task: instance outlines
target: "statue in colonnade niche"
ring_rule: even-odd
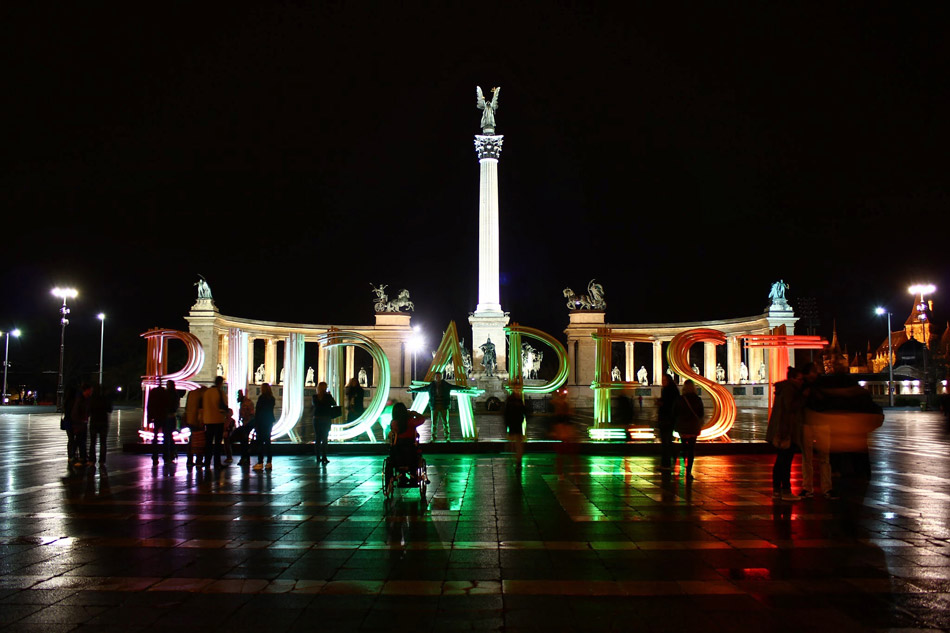
[[[758,373],[758,377],[760,382],[765,382],[767,379],[767,371],[766,366],[763,361],[759,366]]]
[[[717,363],[715,373],[717,382],[722,383],[725,381],[725,370],[722,366],[721,363]]]
[[[749,370],[747,366],[744,362],[740,362],[740,382],[747,382],[749,378]]]
[[[614,366],[611,372],[611,380],[614,382],[618,382],[622,381],[621,371],[618,366]]]
[[[255,384],[263,384],[265,377],[265,366],[262,362],[255,371]]]
[[[691,367],[692,370],[694,374],[700,375],[700,372],[698,367],[694,362]]]
[[[224,376],[224,368],[222,364],[218,362],[216,369],[216,376]]]
[[[368,387],[368,375],[364,367],[360,367],[358,374],[358,382],[361,387]]]
[[[645,366],[641,366],[637,373],[637,380],[640,384],[645,386],[648,385],[648,372],[645,368]]]
[[[314,377],[314,370],[312,367],[308,367],[305,377],[305,386],[315,386]]]
[[[284,384],[286,367],[282,367],[279,376],[279,384],[282,385]]]
[[[465,344],[465,339],[463,338],[460,342],[460,350],[462,357],[462,364],[465,370],[467,376],[471,376],[473,369],[473,360],[471,354],[468,350]]]

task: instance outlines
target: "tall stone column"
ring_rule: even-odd
[[[636,379],[636,373],[634,347],[635,343],[631,341],[625,341],[625,365],[624,380],[627,382],[634,382]]]
[[[502,309],[500,303],[499,277],[498,164],[502,147],[503,135],[475,135],[475,146],[480,168],[479,223],[479,292],[476,310],[469,318],[472,329],[473,374],[477,377],[483,374],[482,362],[484,354],[480,348],[490,339],[495,348],[496,360],[496,375],[501,378],[507,378],[507,353],[504,329],[510,319]]]
[[[717,363],[716,358],[716,347],[715,343],[708,342],[704,342],[704,361],[703,374],[705,378],[715,381],[716,379],[716,367]]]
[[[662,341],[657,340],[653,342],[653,385],[662,385],[663,367]]]
[[[738,337],[734,336],[728,336],[727,339],[727,382],[731,384],[735,384],[739,383],[740,378],[741,348],[739,344]]]
[[[265,341],[265,382],[273,385],[277,385],[277,342],[273,337],[268,337]]]

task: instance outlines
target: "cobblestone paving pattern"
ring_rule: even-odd
[[[381,457],[339,456],[322,468],[306,457],[276,457],[274,471],[248,471],[233,465],[219,471],[190,470],[183,464],[153,467],[149,457],[118,452],[119,440],[134,434],[137,412],[122,411],[114,421],[108,467],[66,468],[64,435],[55,415],[0,415],[0,455],[0,628],[4,631],[265,631],[622,631],[826,631],[947,630],[950,626],[950,453],[940,414],[891,411],[872,441],[872,481],[839,478],[842,499],[776,502],[771,498],[770,455],[699,455],[693,481],[656,470],[656,457],[578,457],[559,479],[554,454],[528,454],[521,474],[514,471],[510,455],[433,455],[430,460],[431,485],[424,500],[416,489],[399,490],[391,502],[381,495]],[[797,457],[792,481],[800,477]]]

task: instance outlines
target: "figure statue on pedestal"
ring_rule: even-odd
[[[378,287],[370,283],[376,298],[374,305],[374,311],[378,313],[383,312],[400,312],[404,309],[414,311],[414,305],[410,298],[408,290],[404,289],[400,290],[397,296],[393,301],[389,301],[388,295],[384,292],[388,285],[379,285]]]
[[[761,362],[758,371],[759,382],[765,382],[767,379],[767,371],[766,366],[764,362]]]
[[[360,386],[364,388],[368,386],[368,375],[364,367],[360,367],[358,374],[358,382]]]
[[[611,380],[614,382],[621,382],[622,380],[621,372],[618,366],[614,366],[611,372]]]
[[[209,284],[203,276],[199,274],[199,280],[194,284],[198,289],[198,299],[213,299]]]
[[[637,380],[640,384],[645,386],[648,385],[648,372],[645,368],[645,366],[641,366],[637,373]]]
[[[216,369],[216,376],[224,376],[224,368],[222,364],[218,362]]]
[[[721,363],[717,363],[715,373],[717,382],[722,383],[725,381],[725,370],[722,366]]]
[[[482,365],[484,369],[486,377],[494,377],[494,373],[496,366],[496,349],[489,336],[485,343],[479,347],[483,354]]]
[[[481,87],[476,85],[477,103],[477,108],[482,111],[482,115],[480,125],[483,134],[488,135],[494,134],[495,128],[495,121],[494,114],[498,107],[498,97],[500,93],[500,87],[494,87],[491,91],[493,95],[491,102],[486,102]]]
[[[744,362],[740,362],[740,382],[744,383],[748,382],[749,376],[749,371],[747,366]]]
[[[314,370],[312,367],[308,367],[305,378],[305,386],[314,386]]]
[[[533,346],[528,343],[522,343],[522,379],[527,380],[536,377],[537,373],[536,365],[537,351]]]
[[[283,385],[285,378],[286,367],[282,367],[279,376],[279,385]]]
[[[665,373],[670,376],[672,382],[675,384],[677,383],[677,378],[672,369],[672,368],[668,367]]]
[[[265,366],[262,362],[258,367],[255,372],[255,384],[263,384],[265,375]]]
[[[771,305],[784,308],[788,308],[788,304],[785,295],[786,290],[791,287],[782,280],[780,280],[772,284],[769,296],[770,301],[771,299]]]
[[[567,299],[567,307],[572,310],[606,310],[606,303],[604,297],[604,291],[602,285],[592,279],[588,285],[588,294],[582,295],[577,295],[570,287],[566,288],[562,291],[563,296]]]
[[[692,363],[691,369],[695,374],[700,375],[700,372],[698,366],[694,363],[693,365]]]

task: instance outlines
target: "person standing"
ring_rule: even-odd
[[[803,392],[804,376],[799,369],[788,367],[786,380],[775,383],[775,395],[766,433],[766,441],[773,445],[777,452],[772,474],[773,498],[783,500],[800,500],[801,496],[793,494],[791,487],[791,468],[796,448],[803,445],[802,433],[804,418],[804,397]]]
[[[445,442],[450,442],[449,411],[452,391],[461,389],[461,387],[443,380],[442,372],[436,372],[433,380],[428,385],[418,388],[408,389],[409,393],[428,392],[431,420],[431,440],[436,441],[438,434],[438,430],[441,424],[444,431]]]
[[[677,458],[673,435],[675,423],[674,405],[680,396],[678,389],[669,375],[664,373],[662,379],[662,387],[660,396],[658,400],[657,427],[661,442],[661,464],[659,469],[665,471],[672,471]]]
[[[93,389],[89,405],[89,459],[91,463],[96,463],[96,449],[97,439],[100,447],[98,461],[100,468],[104,468],[106,464],[106,457],[109,417],[113,409],[112,401],[104,392],[101,385],[96,385]]]
[[[264,382],[261,386],[261,393],[256,404],[255,425],[256,437],[258,448],[258,461],[253,470],[272,469],[272,462],[273,458],[271,438],[273,426],[275,422],[275,398],[270,384]],[[264,463],[265,452],[267,458],[266,467]]]
[[[326,382],[320,382],[317,387],[316,395],[312,396],[313,418],[313,423],[315,434],[315,454],[317,461],[325,464],[330,463],[327,454],[328,437],[333,418],[336,416],[337,403],[328,391]]]
[[[704,410],[702,400],[698,394],[695,384],[692,380],[687,379],[683,385],[682,395],[674,403],[674,429],[680,436],[684,451],[683,455],[687,480],[693,479],[692,471],[695,455],[695,449],[698,437],[703,427],[704,421]]]
[[[803,417],[802,432],[802,498],[814,497],[814,470],[816,460],[818,464],[820,486],[823,496],[829,499],[838,499],[839,495],[832,489],[832,473],[830,457],[831,430],[824,416],[809,415],[806,410]],[[819,372],[816,364],[811,362],[803,366],[805,408],[817,411],[825,408],[824,397],[819,381]]]
[[[221,446],[227,409],[222,388],[224,380],[222,376],[216,376],[213,387],[208,388],[205,392],[202,399],[202,411],[206,443],[205,454],[206,468],[222,468],[221,455]]]
[[[241,444],[241,457],[238,465],[243,466],[248,464],[250,459],[249,446],[249,435],[253,431],[254,425],[255,408],[254,403],[249,396],[244,394],[243,390],[239,390],[237,399],[239,406],[239,427],[236,433],[238,440]]]
[[[364,404],[364,391],[356,377],[352,377],[345,388],[345,394],[347,405],[347,422],[351,422],[355,420],[362,414],[365,409]]]
[[[506,399],[504,411],[504,419],[507,431],[508,439],[515,454],[515,471],[520,472],[522,468],[522,464],[524,448],[524,432],[526,409],[521,393],[513,392]]]
[[[65,390],[63,412],[59,427],[67,433],[67,459],[70,466],[76,461],[78,451],[76,446],[72,420],[72,410],[77,396],[77,392],[75,388],[71,386]]]
[[[89,402],[92,392],[92,386],[84,383],[80,388],[80,392],[77,396],[74,402],[71,415],[74,440],[79,453],[79,457],[73,464],[74,467],[84,466],[88,464],[86,443],[87,438],[89,415]]]

